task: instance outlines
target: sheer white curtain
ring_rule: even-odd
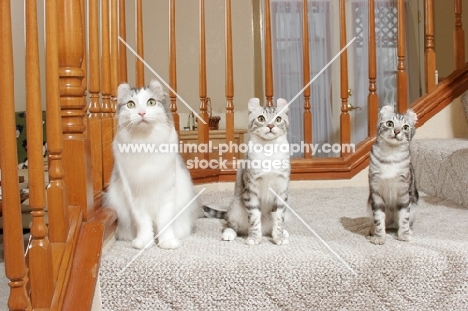
[[[289,1],[273,0],[271,4],[273,52],[274,70],[274,88],[275,98],[282,97],[288,100],[292,99],[304,86],[303,81],[303,61],[302,46],[303,42],[302,31],[302,12],[303,6],[302,1]],[[322,1],[309,1],[308,5],[309,9],[309,34],[310,66],[311,80],[327,64],[334,55],[332,55],[330,38],[332,34],[331,26],[331,8],[329,0]],[[311,95],[310,100],[313,119],[312,123],[313,143],[319,144],[328,143],[333,143],[334,131],[331,103],[332,72],[330,68],[318,76],[311,86]],[[303,124],[304,98],[302,94],[291,104],[289,112],[290,123],[289,138],[290,143],[300,144],[303,139]],[[330,154],[317,154],[314,156],[330,156]],[[295,154],[294,157],[302,157],[304,154]]]
[[[301,0],[272,0],[271,4],[274,75],[274,88],[275,98],[282,97],[290,100],[303,88],[302,21],[302,12],[303,4]],[[368,125],[367,100],[369,86],[368,69],[368,0],[346,0],[346,6],[348,41],[355,37],[357,38],[348,51],[349,80],[353,95],[349,98],[349,102],[362,109],[350,111],[351,119],[352,142],[356,144],[366,138]],[[396,101],[396,84],[395,75],[397,64],[396,0],[375,0],[375,14],[377,53],[377,91],[380,106]],[[310,65],[311,69],[311,79],[338,53],[339,48],[336,44],[339,33],[340,19],[336,0],[308,0]],[[339,118],[341,101],[340,97],[339,72],[330,66],[311,85],[311,111],[313,115],[313,142],[318,144],[339,142]],[[290,128],[289,139],[291,143],[300,143],[303,139],[303,120],[304,102],[302,94],[290,105]],[[315,154],[316,157],[325,156],[336,156],[340,154]],[[338,58],[334,66],[340,63]]]

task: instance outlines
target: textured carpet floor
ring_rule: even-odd
[[[183,241],[181,249],[169,251],[154,246],[146,250],[121,274],[122,270],[139,251],[131,248],[129,242],[116,242],[103,257],[100,277],[104,310],[339,310],[468,310],[468,210],[422,193],[412,242],[402,242],[395,239],[395,232],[389,232],[385,246],[375,246],[366,239],[370,224],[366,206],[368,190],[364,188],[342,188],[337,189],[323,189],[293,190],[291,205],[318,235],[354,270],[354,274],[293,215],[286,227],[290,233],[290,246],[276,246],[266,238],[258,246],[246,246],[243,237],[231,242],[221,241],[222,222],[215,219],[201,219],[197,221],[195,234]],[[203,196],[203,202],[228,203],[232,192],[221,192]]]
[[[468,208],[468,139],[425,139],[413,141],[411,145],[411,154],[419,189],[431,195],[446,199]]]

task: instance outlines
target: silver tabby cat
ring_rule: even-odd
[[[288,200],[288,188],[290,171],[289,154],[289,146],[287,138],[287,131],[289,123],[286,108],[281,114],[277,115],[287,105],[287,101],[283,99],[278,99],[276,107],[262,107],[258,98],[251,98],[248,104],[249,114],[249,144],[253,147],[248,151],[237,172],[234,197],[225,216],[228,226],[224,229],[222,238],[227,241],[234,240],[238,235],[247,235],[246,244],[251,245],[260,244],[263,235],[271,235],[275,244],[280,245],[288,244],[288,233],[283,227],[286,209],[285,204]]]
[[[370,193],[368,202],[373,216],[374,223],[370,233],[370,241],[375,244],[384,244],[386,236],[386,228],[394,227],[397,231],[397,240],[409,241],[412,233],[412,226],[414,219],[414,212],[419,198],[413,169],[410,156],[410,143],[415,133],[415,125],[417,121],[417,115],[409,109],[406,114],[395,113],[393,104],[382,107],[379,114],[377,139],[372,147],[370,155],[369,178]]]

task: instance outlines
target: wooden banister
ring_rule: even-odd
[[[88,133],[90,140],[93,182],[93,186],[95,197],[95,208],[100,207],[99,200],[96,200],[96,196],[100,197],[103,186],[103,172],[102,132],[102,116],[100,98],[100,66],[99,43],[99,18],[98,14],[99,10],[99,4],[98,0],[89,0],[88,4],[89,8],[88,28],[89,36],[89,43],[88,60],[89,66],[88,89],[90,101],[89,107],[88,128]]]
[[[232,25],[231,0],[225,0],[225,85],[226,107],[226,143],[229,147],[234,141],[234,105],[233,101],[234,95],[234,83],[233,60],[232,32]],[[229,160],[233,160],[234,155],[230,149],[225,157]]]
[[[200,0],[199,3],[199,70],[199,88],[200,108],[199,116],[203,119],[198,121],[198,143],[203,145],[207,145],[209,140],[209,128],[208,126],[209,118],[207,110],[207,94],[206,71],[206,51],[205,28],[205,4],[204,0]],[[199,152],[199,159],[208,159],[210,155],[206,152]]]
[[[119,84],[124,82],[128,82],[127,73],[127,48],[123,42],[119,40]],[[123,41],[127,41],[127,21],[125,11],[125,0],[119,0],[119,36]]]
[[[405,5],[404,0],[397,0],[397,18],[398,28],[397,50],[398,60],[396,81],[397,85],[397,108],[399,113],[405,113],[407,109],[408,105],[408,89],[407,74],[405,64],[406,51],[405,26]]]
[[[308,0],[303,0],[303,19],[302,23],[303,35],[303,86],[308,85],[310,78],[310,67],[309,38],[309,19]],[[313,135],[312,128],[312,118],[310,98],[311,86],[310,88],[310,84],[304,91],[303,95],[304,97],[304,110],[303,117],[304,143],[309,145],[312,144],[312,139]],[[312,158],[312,152],[304,152],[304,158]]]
[[[265,29],[264,36],[265,70],[265,93],[266,101],[265,106],[274,106],[273,101],[274,90],[273,83],[273,66],[272,55],[271,22],[271,11],[270,0],[264,0],[264,25]]]
[[[121,83],[128,82],[127,73],[127,48],[123,42],[119,40],[119,84]],[[126,42],[126,11],[125,0],[119,0],[119,35],[122,40]]]
[[[59,82],[58,35],[57,4],[57,0],[48,0],[46,3],[46,79],[49,83],[46,83],[46,121],[47,142],[49,165],[49,184],[47,188],[47,198],[49,221],[49,239],[54,245],[54,273],[57,273],[59,263],[64,244],[67,238],[69,228],[68,223],[68,205],[67,188],[64,181],[63,156],[62,124],[60,102]]]
[[[176,11],[175,0],[170,0],[169,15],[169,79],[169,84],[173,91],[169,90],[170,106],[174,124],[176,131],[180,132],[180,120],[179,115],[177,112],[176,91],[177,93],[177,69],[176,46]]]
[[[0,118],[0,161],[2,185],[2,205],[3,227],[4,238],[3,242],[5,250],[4,258],[5,264],[5,273],[9,281],[10,293],[8,301],[8,306],[10,310],[26,310],[29,304],[25,289],[24,278],[26,274],[26,268],[24,258],[23,234],[21,228],[21,219],[17,164],[18,162],[16,150],[16,131],[14,113],[14,79],[13,58],[11,12],[10,0],[0,2],[0,19],[1,23],[0,38],[0,63],[2,67],[2,73],[0,76],[0,88],[2,91],[2,100],[0,104],[1,111]]]
[[[462,0],[454,0],[455,27],[454,32],[454,55],[455,69],[461,69],[465,63],[465,40],[463,27],[462,20]]]
[[[110,55],[111,51],[110,42],[110,29],[109,6],[109,0],[102,0],[101,3],[101,60],[101,84],[102,106],[102,153],[103,175],[103,187],[105,188],[110,178],[113,168],[113,163],[112,144],[114,129],[113,117],[111,103],[111,60]]]
[[[135,21],[136,25],[135,30],[136,28],[136,51],[139,56],[144,60],[144,52],[143,29],[143,5],[142,0],[135,0],[135,6],[136,16]],[[135,66],[135,72],[136,76],[135,80],[136,82],[135,84],[138,89],[145,86],[144,64],[137,56]]]
[[[434,47],[434,29],[433,0],[424,0],[425,10],[425,50],[424,57],[425,65],[424,63],[425,75],[425,84],[426,92],[429,92],[433,91],[437,83],[436,78],[436,57]],[[398,41],[403,43],[404,35],[402,32],[403,37]],[[399,27],[404,27],[403,20],[402,23]],[[405,47],[401,47],[402,50]]]
[[[368,16],[369,24],[369,38],[368,67],[369,83],[368,106],[368,136],[372,137],[376,136],[376,127],[379,107],[378,103],[377,86],[376,82],[377,76],[377,72],[376,67],[377,63],[376,56],[376,46],[375,23],[375,0],[369,0],[369,18]]]
[[[44,165],[43,148],[43,128],[40,79],[38,38],[37,7],[36,0],[27,0],[25,13],[26,44],[26,70],[25,74],[26,80],[26,121],[28,144],[28,170],[29,204],[31,209],[32,223],[30,231],[31,239],[28,251],[29,261],[29,281],[31,292],[31,306],[36,309],[50,307],[54,290],[52,259],[52,252],[48,237],[48,229],[44,218],[46,202],[45,197]]]
[[[340,88],[341,104],[340,127],[340,137],[341,145],[349,144],[351,140],[350,135],[351,131],[350,124],[350,116],[348,112],[348,98],[349,94],[348,77],[348,62],[347,51],[343,51],[340,56]],[[347,42],[346,31],[346,13],[345,0],[340,0],[339,6],[340,20],[340,49],[342,49],[346,46]],[[343,149],[341,152],[341,156],[345,156],[347,154]]]
[[[92,184],[92,175],[91,162],[89,158],[90,150],[88,138],[85,133],[86,129],[85,121],[87,104],[84,97],[85,91],[83,84],[84,73],[82,69],[82,63],[84,55],[83,20],[80,0],[60,0],[57,5],[60,13],[58,20],[58,25],[61,30],[58,34],[59,52],[58,50],[59,64],[60,103],[62,112],[63,156],[64,180],[68,187],[68,204],[75,206],[81,206],[85,221],[93,216],[94,209],[94,198]]]

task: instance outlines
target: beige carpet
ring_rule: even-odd
[[[341,189],[324,189],[292,190],[292,206],[321,238],[354,270],[355,275],[294,216],[286,227],[290,233],[290,245],[278,247],[265,238],[260,246],[246,246],[242,237],[230,243],[221,241],[221,221],[214,219],[198,219],[195,234],[182,242],[182,248],[173,251],[163,250],[154,246],[146,250],[121,274],[122,270],[133,257],[138,254],[138,250],[132,249],[129,242],[116,242],[103,257],[100,277],[104,310],[345,310],[468,310],[468,210],[427,195],[421,195],[418,217],[414,227],[415,235],[411,242],[399,242],[391,231],[384,246],[373,245],[365,238],[370,224],[366,205],[368,189],[364,188],[345,188]],[[202,196],[204,202],[228,203],[231,191]]]
[[[419,187],[423,191],[434,196],[446,199],[468,208],[468,139],[425,139],[412,141],[411,150],[412,160]]]

